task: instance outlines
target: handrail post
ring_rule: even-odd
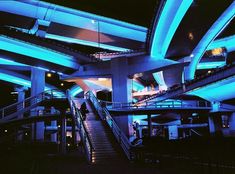
[[[4,114],[5,110],[4,108],[2,111],[2,118],[4,118]]]

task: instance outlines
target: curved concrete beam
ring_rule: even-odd
[[[185,74],[184,72],[185,78],[185,80],[190,80],[194,79],[194,77],[197,66],[201,59],[208,46],[223,30],[235,16],[235,2],[234,0],[231,4],[225,11],[216,21],[207,32],[196,47],[193,51],[190,57],[191,57],[191,62],[189,66],[185,69]]]
[[[154,24],[153,35],[150,47],[150,54],[153,58],[154,59],[164,59],[168,48],[177,28],[182,20],[187,11],[191,5],[193,1],[194,0],[167,0],[164,5],[160,14],[159,18],[156,16]]]
[[[71,68],[78,69],[79,69],[79,64],[75,62],[73,57],[60,52],[54,51],[54,50],[43,47],[33,44],[28,43],[23,41],[8,37],[2,35],[1,37],[0,35],[0,49],[19,54],[27,56],[49,62],[59,65]]]
[[[35,1],[30,0],[22,2],[16,1],[6,1],[0,2],[0,9],[5,12],[16,14],[29,17],[34,18],[45,21],[57,23],[65,25],[79,28],[86,29],[97,32],[97,27],[99,27],[99,32],[102,33],[109,34],[115,36],[134,40],[142,42],[146,41],[147,28],[140,26],[128,23],[101,16],[69,8],[50,3],[39,1]]]

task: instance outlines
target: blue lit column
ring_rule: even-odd
[[[152,125],[151,114],[149,114],[147,115],[148,121],[148,132],[150,138],[152,135]]]
[[[209,131],[212,136],[219,135],[222,133],[221,120],[221,116],[219,115],[209,115],[208,120],[209,127]]]
[[[16,102],[21,102],[25,100],[25,92],[26,88],[24,87],[20,87],[15,89],[17,91],[18,95],[18,101]],[[22,131],[18,131],[18,133],[17,140],[20,141],[23,139]],[[23,108],[24,108],[24,103],[22,103],[18,106],[17,110],[19,110]],[[23,118],[23,114],[18,114],[18,119],[19,119]]]
[[[232,113],[229,120],[229,128],[230,136],[231,136],[235,137],[235,113]]]
[[[45,71],[40,69],[34,68],[32,66],[31,73],[31,96],[34,96],[44,91],[45,85]],[[34,125],[33,124],[32,135],[33,140],[44,140],[44,122],[39,122]],[[36,108],[32,110],[31,115],[32,116],[37,116],[37,113],[38,109]]]
[[[178,139],[178,126],[176,125],[170,125],[168,127],[169,137],[170,141],[172,139]]]
[[[111,63],[112,75],[112,98],[113,102],[118,102],[127,103],[131,101],[131,81],[128,77],[128,63],[126,58],[119,58],[117,59],[112,59]],[[132,125],[132,117],[127,115],[123,116],[122,116],[115,118],[115,120],[124,133],[129,137],[131,135]]]
[[[61,112],[62,114],[61,123],[61,127],[60,134],[61,132],[60,139],[60,152],[63,154],[67,153],[66,152],[66,119],[65,112]]]
[[[216,115],[212,114],[208,116],[208,119],[209,131],[211,135],[215,135],[219,133],[221,129],[220,121],[221,117],[221,116]],[[219,111],[220,103],[221,102],[216,101],[212,101],[211,104],[212,108],[211,112],[214,113],[212,112],[217,112]]]
[[[56,131],[56,132],[51,134],[51,142],[57,142],[57,133],[59,131]],[[57,121],[55,120],[53,121],[51,121],[51,127],[53,128],[57,127]],[[51,107],[51,113],[52,115],[56,114],[56,109],[53,107]]]

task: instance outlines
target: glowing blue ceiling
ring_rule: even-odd
[[[205,99],[209,101],[221,101],[229,99],[235,98],[235,76],[232,77],[227,79],[225,79],[223,80],[206,86],[200,87],[186,93],[186,94],[195,95]]]
[[[23,55],[38,59],[56,64],[67,67],[77,69],[79,68],[79,65],[74,61],[73,57],[63,54],[64,53],[54,51],[44,47],[39,47],[41,46],[31,44],[15,39],[3,36],[0,36],[0,49],[12,52]]]
[[[73,27],[81,29],[89,30],[94,32],[113,36],[132,40],[140,42],[145,42],[147,32],[147,28],[132,24],[93,14],[61,6],[53,4],[40,1],[32,1],[31,0],[22,2],[16,1],[5,1],[0,3],[0,9],[4,12],[6,12],[18,15],[29,17],[34,19],[38,19],[38,21],[43,21],[40,23],[46,23],[49,28],[51,23],[55,23]],[[71,37],[64,37],[61,35],[55,35],[52,33],[46,33],[44,37],[55,39],[72,43],[76,43],[108,49],[118,51],[126,51],[130,49],[126,48],[122,48],[117,46],[111,45],[108,43],[96,44],[100,41],[96,40],[96,43],[92,42],[88,40],[83,40],[75,39]],[[38,28],[33,27],[34,32],[37,32]],[[79,32],[75,35],[79,36]],[[97,33],[95,37],[99,37]]]

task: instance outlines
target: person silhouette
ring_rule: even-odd
[[[80,108],[81,114],[84,122],[86,119],[86,113],[88,113],[87,107],[85,102],[83,102]]]

